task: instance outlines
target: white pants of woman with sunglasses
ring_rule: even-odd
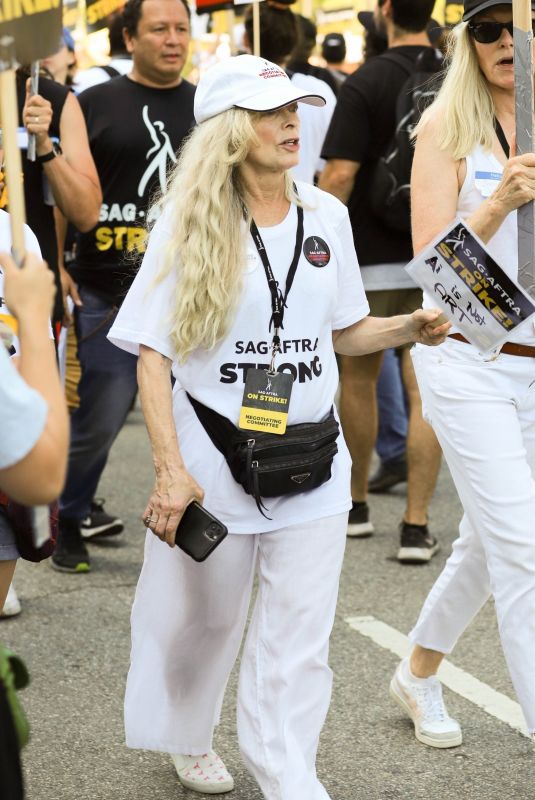
[[[450,654],[461,635],[491,594],[494,598],[501,641],[510,674],[530,731],[535,730],[535,358],[503,354],[494,360],[486,360],[470,345],[452,341],[429,353],[416,347],[414,362],[426,415],[431,422],[442,447],[464,510],[458,537],[444,570],[432,588],[410,637],[412,641],[428,649]]]

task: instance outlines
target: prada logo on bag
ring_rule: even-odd
[[[307,473],[303,473],[296,475],[290,476],[291,480],[298,484],[301,484],[310,477],[311,473],[309,472]]]

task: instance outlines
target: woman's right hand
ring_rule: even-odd
[[[513,155],[505,164],[502,177],[498,186],[489,199],[493,203],[498,203],[503,209],[505,215],[517,209],[523,205],[535,199],[535,153],[527,153],[519,156]]]
[[[204,492],[191,475],[183,467],[173,471],[172,475],[162,474],[157,477],[155,485],[142,517],[144,524],[159,538],[171,547],[175,545],[176,530],[186,508],[194,500],[202,504],[204,497]]]

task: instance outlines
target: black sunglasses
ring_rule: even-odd
[[[468,28],[471,35],[477,42],[486,44],[496,42],[501,36],[503,29],[507,30],[512,37],[513,35],[513,22],[483,21],[481,22],[469,22]],[[532,28],[535,33],[535,21],[532,21]]]

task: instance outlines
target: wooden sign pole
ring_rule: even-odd
[[[18,110],[16,86],[14,37],[1,37],[0,42],[0,117],[2,128],[6,182],[8,190],[11,233],[12,239],[12,253],[17,264],[21,265],[25,256],[24,225],[26,217],[23,186],[21,157],[17,141]]]
[[[259,2],[252,2],[253,12],[253,55],[260,56],[260,10]]]
[[[534,151],[535,138],[534,133],[534,101],[533,56],[532,48],[533,40],[531,0],[513,0],[514,52],[516,133],[516,151],[518,155]],[[531,201],[518,209],[517,215],[518,223],[518,281],[531,296],[535,298],[535,203]]]

